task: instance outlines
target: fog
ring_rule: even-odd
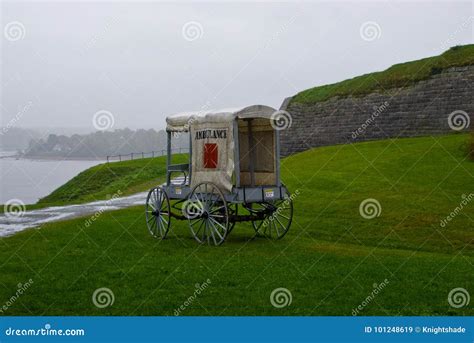
[[[473,43],[473,2],[292,2],[199,2],[79,2],[2,2],[1,87],[1,126],[94,128],[93,117],[99,111],[109,111],[113,117],[113,128],[163,128],[165,115],[181,111],[240,106],[259,103],[279,107],[284,98],[307,88],[339,81],[369,72],[382,70],[393,64],[438,54],[455,45]]]

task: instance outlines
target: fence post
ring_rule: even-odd
[[[109,163],[109,156],[107,154],[107,163]]]
[[[152,151],[152,158],[154,158],[154,151]]]
[[[133,160],[134,153],[133,152],[129,155],[131,155],[131,160]]]
[[[142,152],[142,158],[144,158],[144,152]]]
[[[119,154],[119,160],[121,163],[121,154]]]

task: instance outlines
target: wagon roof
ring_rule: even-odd
[[[171,115],[166,118],[167,126],[167,131],[187,131],[191,123],[195,121],[202,123],[215,123],[224,122],[228,123],[232,121],[236,118],[270,118],[272,114],[276,112],[276,109],[263,105],[253,105],[244,107],[223,109],[215,110],[206,110],[191,112],[183,112]]]

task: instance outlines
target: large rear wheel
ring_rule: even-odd
[[[223,194],[215,184],[207,182],[198,184],[194,187],[183,207],[185,215],[188,219],[189,226],[194,237],[199,243],[205,243],[216,246],[222,244],[230,230],[231,226],[229,220],[229,212],[228,205]]]

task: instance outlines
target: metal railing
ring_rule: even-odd
[[[131,160],[146,158],[152,158],[156,157],[165,156],[167,152],[166,148],[161,150],[154,151],[148,152],[134,152],[127,154],[107,155],[107,163],[112,162],[117,162]],[[175,148],[171,150],[172,154],[175,153],[188,153],[190,149],[186,148]]]

